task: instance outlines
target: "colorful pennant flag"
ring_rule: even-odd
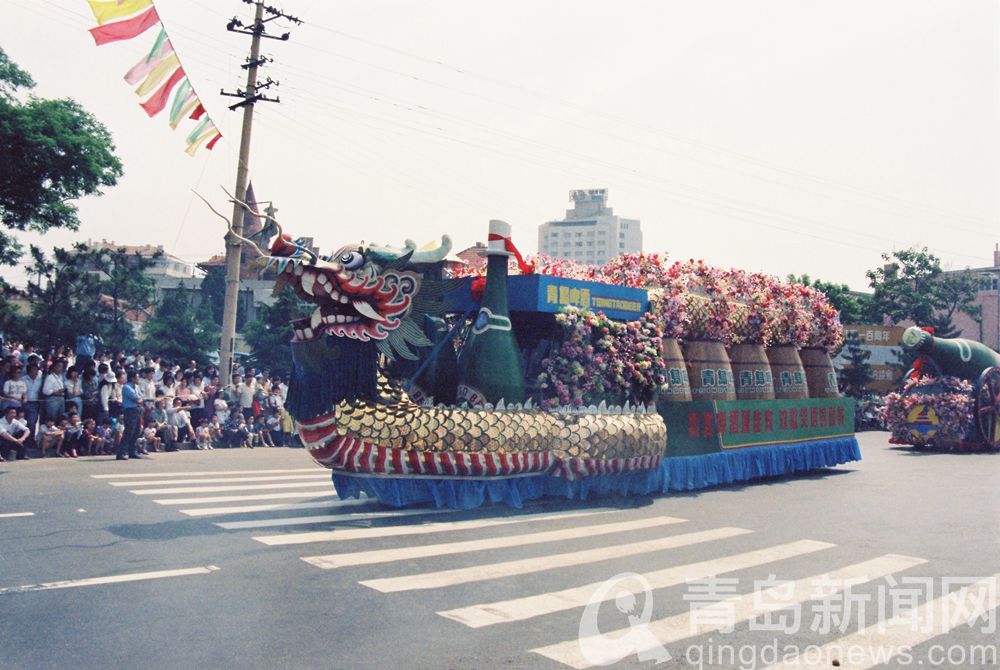
[[[97,46],[112,42],[134,38],[160,22],[155,7],[151,7],[141,14],[129,19],[99,26],[90,30]]]
[[[186,138],[186,153],[193,155],[202,146],[211,151],[222,136],[208,115],[185,72],[157,12],[152,0],[87,0],[99,25],[89,30],[98,46],[111,42],[135,38],[157,24],[160,30],[147,55],[129,69],[124,78],[140,97],[150,96],[139,104],[150,117],[157,115],[170,103],[169,124],[173,130],[186,118],[200,121]]]
[[[147,100],[140,104],[150,117],[154,116],[164,109],[168,101],[171,90],[184,78],[185,74],[182,68],[178,67],[167,81]]]
[[[149,54],[130,69],[124,78],[127,82],[133,86],[138,85],[152,70],[156,66],[174,51],[172,43],[166,37],[165,31],[161,29],[161,33]]]
[[[87,0],[100,26],[111,20],[116,19],[134,14],[145,8],[153,6],[152,0],[114,0],[110,1],[92,0]]]

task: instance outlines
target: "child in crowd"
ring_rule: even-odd
[[[201,418],[195,432],[196,438],[196,448],[202,450],[213,449],[211,441],[211,433],[209,428],[207,419]]]
[[[52,417],[48,417],[45,421],[44,425],[40,431],[40,437],[39,444],[41,451],[41,457],[44,458],[47,450],[52,449],[55,457],[65,456],[69,458],[69,454],[63,452],[63,444],[65,437],[64,431],[57,425]]]
[[[160,451],[161,440],[157,434],[157,429],[154,424],[150,421],[143,430],[143,438],[145,441],[147,449],[152,449],[155,453]]]
[[[246,447],[253,448],[246,422],[241,412],[235,411],[231,414],[229,421],[224,430],[224,434],[227,442],[230,448],[238,447],[242,448]]]
[[[213,415],[208,422],[208,426],[211,442],[214,445],[221,445],[223,437],[223,426],[219,419],[218,415]]]
[[[104,432],[97,427],[96,422],[93,418],[87,418],[83,423],[81,450],[86,448],[86,453],[90,455],[95,455],[108,453],[105,447]]]
[[[267,426],[265,417],[262,414],[255,417],[254,424],[251,429],[254,435],[258,445],[266,447],[273,447],[275,446],[269,430]]]
[[[63,448],[64,453],[69,453],[71,458],[73,454],[84,453],[87,443],[83,433],[83,426],[80,422],[79,417],[74,415],[65,420],[65,425],[64,429],[65,437]]]
[[[286,443],[284,439],[282,430],[280,410],[276,409],[271,409],[266,420],[266,424],[267,430],[274,446],[285,446]]]

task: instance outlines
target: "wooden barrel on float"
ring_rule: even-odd
[[[733,373],[728,354],[724,345],[720,342],[697,340],[685,341],[683,348],[683,355],[687,366],[692,400],[736,400],[736,394],[733,382]]]
[[[793,345],[779,345],[767,349],[766,351],[772,372],[776,399],[804,399],[809,397],[809,391],[806,382],[805,372],[797,348]]]
[[[736,397],[741,400],[775,400],[775,390],[771,367],[764,345],[751,343],[743,343],[731,346],[729,353],[735,387]]]
[[[803,348],[799,353],[805,373],[809,397],[814,398],[833,398],[840,397],[837,376],[832,360],[828,352],[821,348]]]

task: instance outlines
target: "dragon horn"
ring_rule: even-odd
[[[255,216],[261,217],[275,224],[277,228],[277,234],[279,239],[283,233],[283,229],[281,225],[277,220],[265,213],[261,213],[255,210],[248,204],[236,198],[225,189],[223,186],[222,189],[224,191],[231,201],[241,206],[252,215]]]
[[[229,232],[235,237],[245,243],[250,245],[262,256],[268,256],[268,254],[264,253],[253,241],[235,233],[229,220],[215,209],[203,196],[195,191],[192,192],[207,205],[211,211],[226,222]]]
[[[426,246],[416,250],[410,259],[410,263],[433,263],[438,262],[444,259],[450,251],[452,247],[452,239],[447,235],[443,235],[441,239],[441,244],[435,247]],[[407,239],[406,244],[407,247],[416,247],[415,243]]]
[[[369,256],[374,260],[382,264],[390,263],[398,260],[405,256],[412,255],[415,250],[415,244],[407,240],[402,249],[398,249],[376,245],[370,245],[367,250]]]

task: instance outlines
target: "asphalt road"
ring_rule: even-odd
[[[780,661],[815,644],[817,667],[898,667],[997,668],[996,596],[954,579],[991,577],[1000,571],[1000,454],[924,453],[889,446],[884,433],[861,434],[863,461],[816,473],[682,495],[580,502],[545,500],[519,510],[496,506],[475,511],[393,510],[369,501],[338,501],[327,476],[302,450],[266,449],[159,454],[141,461],[117,462],[107,457],[0,463],[0,669],[420,668],[583,668],[612,659],[612,635],[625,635],[620,667],[652,666],[663,648],[672,657],[656,667],[763,668],[773,663],[766,651],[773,644]],[[617,584],[639,589],[633,603],[612,588],[603,607],[585,606],[604,581],[626,571],[641,574],[652,590],[648,597],[635,579]],[[772,576],[783,583],[750,610],[755,582]],[[771,619],[752,619],[772,594]],[[581,620],[595,643],[579,644]],[[643,662],[635,652],[642,646],[654,649]],[[868,656],[890,650],[882,666]],[[897,615],[882,632],[874,626]],[[785,631],[764,630],[774,622]]]

